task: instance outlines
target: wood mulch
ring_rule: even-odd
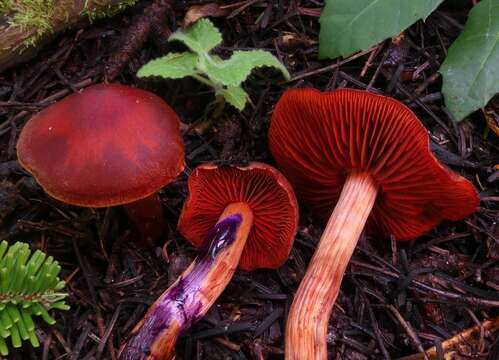
[[[186,178],[195,166],[210,159],[233,164],[255,159],[273,164],[266,145],[266,134],[273,106],[285,88],[293,87],[314,87],[325,91],[343,86],[364,89],[394,97],[407,104],[420,118],[429,131],[433,150],[441,161],[473,182],[483,198],[478,212],[463,221],[444,224],[413,242],[403,243],[369,237],[361,239],[342,284],[341,293],[333,311],[328,338],[331,359],[398,359],[435,346],[435,358],[443,359],[444,342],[468,328],[478,326],[477,336],[465,339],[455,353],[457,359],[499,359],[499,336],[485,328],[484,320],[499,317],[499,139],[487,130],[482,113],[478,112],[460,124],[453,123],[442,101],[441,78],[437,72],[451,43],[461,30],[472,2],[461,8],[448,1],[425,21],[416,23],[393,42],[389,40],[344,60],[317,60],[318,16],[322,0],[247,0],[232,2],[224,16],[212,19],[222,31],[225,45],[218,50],[222,56],[234,50],[259,48],[271,51],[289,68],[293,78],[286,83],[271,71],[256,71],[244,85],[253,101],[241,114],[228,106],[220,115],[208,105],[214,99],[209,89],[193,80],[142,80],[134,75],[146,61],[181,46],[164,42],[167,35],[177,27],[189,7],[201,1],[173,1],[173,11],[168,10],[151,26],[142,26],[151,2],[145,1],[110,20],[98,21],[86,29],[64,33],[43,49],[34,60],[0,74],[0,238],[25,241],[55,257],[62,265],[72,310],[58,313],[55,327],[39,326],[40,349],[12,350],[11,359],[116,359],[116,349],[149,306],[195,256],[195,250],[174,231],[186,193]],[[163,248],[139,249],[126,240],[128,225],[122,208],[86,209],[68,206],[48,197],[16,161],[15,145],[19,131],[32,114],[69,94],[107,79],[151,90],[169,102],[183,120],[187,167],[178,180],[161,191],[169,232]],[[302,206],[300,226],[291,257],[285,265],[276,271],[237,272],[227,289],[206,316],[178,341],[178,359],[283,359],[283,327],[292,298],[324,226]],[[144,32],[131,37],[129,28]],[[421,354],[407,359],[424,359]]]

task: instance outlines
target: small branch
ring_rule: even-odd
[[[424,350],[422,344],[412,326],[404,319],[400,313],[394,306],[390,305],[377,305],[377,307],[382,307],[387,309],[391,311],[399,322],[411,340],[413,344],[420,353],[420,354],[424,360],[428,360],[428,357]]]
[[[154,0],[153,3],[146,8],[141,15],[134,17],[132,25],[121,35],[121,46],[111,57],[108,64],[108,68],[106,74],[107,80],[112,81],[120,74],[130,59],[130,57],[138,51],[147,39],[151,31],[159,26],[166,21],[166,12],[170,7],[172,0]]]
[[[479,333],[483,329],[486,331],[493,332],[499,329],[499,317],[489,320],[484,321],[481,325],[466,329],[460,333],[445,341],[441,345],[444,352],[446,352],[450,350],[459,344],[465,342],[475,342],[476,340],[471,338],[475,333]],[[431,359],[437,359],[437,350],[435,346],[425,351],[426,356],[427,356]],[[419,360],[423,359],[424,354],[416,354],[397,359],[398,360]]]

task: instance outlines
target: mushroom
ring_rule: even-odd
[[[151,360],[166,360],[174,358],[176,341],[180,334],[205,315],[208,310],[228,284],[238,265],[243,270],[249,271],[258,268],[277,268],[285,262],[291,249],[298,222],[298,207],[292,188],[285,178],[273,167],[260,163],[254,162],[245,167],[219,167],[213,164],[200,165],[190,176],[188,182],[189,195],[183,208],[177,229],[193,244],[201,249],[199,255],[177,280],[151,306],[145,316],[134,328],[128,340],[121,348],[119,359],[124,360],[146,359]]]
[[[270,149],[281,170],[293,186],[299,198],[324,219],[329,219],[306,273],[297,291],[287,319],[285,344],[286,360],[327,359],[326,336],[328,322],[345,270],[367,221],[367,229],[393,235],[398,240],[414,239],[444,220],[458,220],[472,213],[478,205],[479,199],[471,183],[444,167],[429,150],[427,131],[414,114],[405,106],[396,100],[364,91],[345,89],[325,93],[312,89],[293,89],[285,92],[277,104],[273,113],[269,133]]]
[[[139,233],[143,242],[152,243],[160,237],[162,229],[162,208],[157,191],[172,181],[184,168],[184,147],[179,128],[180,124],[177,115],[162,99],[149,92],[118,84],[98,84],[87,88],[81,92],[71,95],[38,113],[29,120],[21,132],[17,145],[17,155],[20,163],[38,182],[49,195],[65,203],[87,207],[107,207],[124,205],[130,221]]]

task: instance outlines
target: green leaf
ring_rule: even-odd
[[[279,60],[269,52],[261,50],[254,50],[252,51],[235,51],[229,59],[224,61],[216,58],[206,59],[204,64],[206,73],[210,79],[220,82],[227,86],[239,86],[249,75],[253,69],[264,66],[273,67],[281,71],[286,80],[290,78],[289,72]]]
[[[156,76],[160,76],[164,78],[168,78],[177,79],[192,75],[196,73],[196,65],[199,57],[196,54],[188,52],[182,53],[171,53],[163,57],[151,61],[146,64],[138,71],[137,76],[139,77]]]
[[[443,77],[443,92],[446,105],[458,122],[474,111],[486,105],[489,100],[499,91],[499,15],[499,2],[495,0],[481,0],[471,11],[463,31],[449,49],[447,57],[439,70]]]
[[[346,57],[359,50],[366,49],[382,41],[387,38],[395,36],[415,22],[420,19],[424,19],[444,0],[326,0],[326,5],[322,12],[320,19],[319,54],[320,58],[334,58],[340,56]]]
[[[218,90],[216,95],[222,95],[226,101],[240,111],[243,110],[249,97],[247,93],[239,86],[230,86],[225,89]]]
[[[209,51],[220,44],[222,41],[222,37],[219,31],[210,20],[204,18],[199,20],[186,29],[180,29],[178,30],[170,36],[169,41],[177,40],[182,42],[193,51],[199,54]]]

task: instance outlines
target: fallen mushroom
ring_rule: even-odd
[[[180,124],[177,115],[163,100],[151,93],[123,85],[111,84],[98,84],[87,88],[81,92],[71,95],[38,113],[29,120],[22,130],[17,145],[17,154],[20,164],[35,177],[38,182],[49,195],[65,203],[87,207],[106,207],[125,205],[130,222],[138,231],[142,241],[151,244],[159,238],[163,229],[162,208],[156,192],[172,181],[184,168],[184,147],[179,128]]]
[[[441,165],[429,150],[427,131],[414,114],[405,106],[396,100],[364,91],[345,89],[325,93],[312,89],[293,89],[285,92],[273,112],[269,133],[270,149],[280,168],[290,181],[300,198],[325,219],[329,220],[290,309],[286,327],[286,360],[327,359],[326,337],[328,321],[345,271],[366,222],[369,230],[377,230],[384,234],[393,234],[397,240],[413,239],[434,227],[443,220],[458,220],[472,213],[478,205],[479,199],[471,183]]]
[[[177,229],[194,245],[201,248],[200,254],[172,286],[162,294],[149,309],[145,316],[134,328],[129,339],[121,349],[119,359],[124,360],[150,359],[164,360],[173,359],[175,355],[175,344],[178,336],[204,315],[226,287],[238,265],[243,270],[249,271],[258,268],[277,268],[285,262],[291,249],[298,222],[298,209],[295,197],[290,185],[280,173],[270,166],[254,162],[245,167],[219,167],[213,164],[200,165],[188,179],[189,195],[181,214]]]

